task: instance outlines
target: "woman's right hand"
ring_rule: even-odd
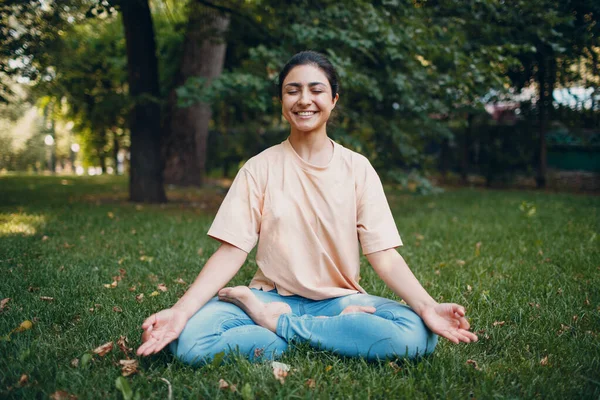
[[[147,318],[142,325],[143,332],[142,335],[142,344],[137,350],[137,354],[143,356],[147,356],[158,352],[164,348],[169,343],[179,337],[185,326],[188,320],[187,316],[180,310],[169,308],[154,314]]]

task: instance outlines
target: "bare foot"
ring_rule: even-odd
[[[248,287],[244,286],[235,286],[221,289],[218,294],[219,300],[231,303],[239,307],[257,324],[268,329],[273,332],[276,332],[277,323],[278,319],[282,314],[291,313],[291,309],[288,304],[281,302],[263,303],[256,297]]]

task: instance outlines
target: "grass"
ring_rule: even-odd
[[[300,344],[280,360],[293,368],[283,385],[274,378],[269,364],[250,364],[239,356],[228,364],[191,368],[182,364],[167,353],[139,360],[139,372],[124,379],[139,398],[168,398],[168,380],[175,398],[522,398],[599,398],[600,390],[600,197],[513,191],[454,190],[437,196],[413,197],[389,190],[388,195],[405,246],[400,250],[419,279],[436,299],[465,304],[474,330],[479,332],[479,343],[457,346],[442,340],[434,354],[417,362],[380,363],[370,364],[358,359],[345,359]],[[114,382],[122,375],[118,361],[126,357],[117,346],[104,357],[96,355],[84,366],[93,348],[126,335],[132,348],[139,346],[140,324],[151,313],[172,305],[187,287],[174,281],[191,282],[218,244],[205,235],[223,194],[219,189],[169,191],[174,201],[164,206],[127,204],[125,179],[103,177],[85,178],[0,176],[0,299],[10,298],[0,316],[0,398],[45,398],[60,390],[81,398],[122,398]],[[362,283],[371,294],[394,297],[363,260]],[[247,284],[256,267],[251,256],[232,284]],[[25,320],[33,321],[33,328],[4,337]],[[126,272],[116,288],[106,288],[121,269]],[[237,387],[235,391],[218,389],[220,378]],[[159,283],[167,285],[167,292],[156,291]],[[135,301],[140,292],[145,295],[141,302]],[[315,388],[306,383],[312,378]]]

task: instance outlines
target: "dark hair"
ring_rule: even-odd
[[[332,90],[332,98],[335,98],[336,94],[339,93],[339,87],[337,73],[334,67],[328,59],[323,54],[313,51],[303,51],[294,55],[285,65],[279,75],[278,86],[278,96],[282,99],[283,83],[287,76],[294,67],[304,65],[312,65],[323,71],[328,80]]]

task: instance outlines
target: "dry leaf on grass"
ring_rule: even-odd
[[[133,349],[127,346],[128,342],[128,340],[126,336],[119,336],[121,337],[117,340],[117,344],[122,352],[127,356],[130,351]]]
[[[467,263],[463,260],[459,260],[461,259],[457,260],[456,261],[457,265],[462,266],[463,266]]]
[[[163,292],[166,292],[168,289],[165,284],[162,283],[157,285],[157,289]]]
[[[397,372],[401,371],[401,367],[398,366],[397,363],[392,361],[387,364],[394,370],[394,373],[399,373]]]
[[[40,299],[44,301],[50,302],[54,301],[54,298],[52,297],[44,296],[40,296]]]
[[[62,391],[57,391],[50,395],[50,399],[53,400],[77,400],[76,396],[69,393],[61,390]]]
[[[123,311],[120,307],[116,306],[114,306],[113,309],[113,311],[119,313],[123,312]]]
[[[477,362],[475,360],[469,359],[466,361],[467,366],[468,365],[472,365],[476,370],[480,370],[480,369]]]
[[[325,369],[325,372],[329,372],[333,367],[332,365],[328,365]]]
[[[115,280],[110,284],[104,284],[103,286],[106,288],[116,288],[118,284],[118,282],[119,281]]]
[[[495,321],[493,324],[493,326],[501,326],[505,325],[505,321]]]
[[[143,301],[144,295],[145,294],[141,293],[135,296],[136,301],[141,303]]]
[[[148,296],[153,297],[158,296],[160,293],[158,291],[154,291]]]
[[[11,299],[9,298],[5,298],[0,301],[0,312],[3,311],[3,310],[6,305]]]
[[[44,235],[41,240],[44,241],[46,241],[50,238],[48,236]]]
[[[122,375],[126,377],[127,376],[129,376],[138,372],[137,368],[138,366],[138,361],[136,360],[120,360],[119,363],[122,367]]]
[[[228,383],[228,382],[221,378],[218,383],[219,384],[219,388],[220,390],[224,390],[228,389],[232,392],[235,392],[237,389],[236,385],[232,385]]]
[[[174,280],[174,282],[180,284],[184,285],[188,284],[181,278],[177,278],[179,279]]]
[[[316,387],[316,383],[314,379],[307,379],[305,382],[305,384],[308,388],[313,389]]]
[[[112,350],[113,346],[113,342],[111,341],[112,342],[108,342],[100,346],[93,350],[94,355],[95,354],[98,354],[99,356],[103,356],[105,355]]]
[[[79,365],[79,359],[77,358],[73,358],[75,359],[72,359],[70,363],[72,367],[77,368]]]
[[[275,378],[283,385],[290,369],[289,365],[282,363],[273,361],[271,365],[273,369],[273,373]]]
[[[26,330],[28,330],[32,328],[33,324],[31,321],[27,320],[26,320],[22,322],[19,327],[15,328],[12,332],[22,332]]]
[[[28,383],[29,379],[27,375],[26,374],[22,374],[19,380],[18,384],[21,388],[22,387]]]
[[[544,358],[540,360],[540,364],[543,366],[547,366],[548,364],[548,356],[545,356]]]

